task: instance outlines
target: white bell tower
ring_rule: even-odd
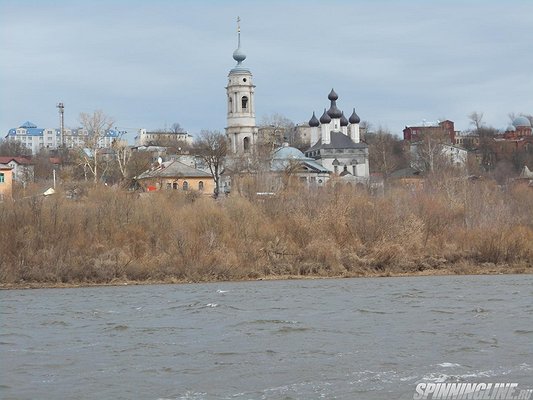
[[[225,130],[227,136],[230,144],[230,153],[237,155],[250,154],[255,151],[257,140],[257,129],[255,121],[255,109],[254,86],[252,82],[252,75],[249,69],[242,66],[242,63],[247,57],[241,49],[240,38],[240,18],[237,18],[238,31],[238,47],[233,53],[233,58],[238,64],[229,72],[228,79],[228,86],[226,87],[227,99],[227,126]]]

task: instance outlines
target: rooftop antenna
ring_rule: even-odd
[[[63,147],[64,147],[64,104],[61,102],[60,102],[55,106],[58,108],[60,116],[60,146]]]

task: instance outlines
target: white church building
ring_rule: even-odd
[[[306,156],[314,159],[334,174],[341,176],[346,180],[350,178],[357,183],[366,183],[369,177],[368,145],[361,141],[359,124],[360,120],[354,109],[348,120],[336,104],[338,94],[332,89],[328,96],[330,104],[329,110],[324,109],[322,116],[318,120],[314,112],[309,122],[311,133],[311,147],[305,152]]]
[[[332,88],[328,96],[330,104],[329,110],[324,109],[323,115],[318,120],[314,113],[309,123],[310,141],[311,147],[297,159],[305,163],[305,168],[312,164],[313,176],[307,177],[323,183],[332,178],[337,178],[341,181],[367,184],[369,176],[368,147],[366,143],[361,142],[359,126],[360,120],[354,109],[352,114],[348,120],[342,111],[338,109],[336,103],[338,96]],[[251,71],[242,64],[247,57],[241,48],[240,26],[238,26],[238,47],[233,53],[233,58],[237,63],[230,71],[228,75],[228,84],[226,88],[227,100],[227,125],[225,131],[230,148],[227,166],[234,160],[240,157],[246,157],[255,153],[259,143],[258,130],[255,119],[255,106],[254,89]],[[300,154],[299,150],[292,152],[285,147],[280,153],[278,149],[274,151],[273,157],[280,154]],[[303,181],[304,175],[299,175]],[[229,181],[224,183],[229,186]]]

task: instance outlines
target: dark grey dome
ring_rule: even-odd
[[[356,113],[354,107],[352,115],[349,118],[349,123],[352,124],[356,124],[360,123],[360,119],[358,115]]]
[[[328,115],[332,118],[340,118],[342,114],[342,112],[337,108],[335,100],[331,100],[331,105],[328,111],[327,110]]]
[[[331,100],[336,100],[338,99],[338,95],[336,93],[332,87],[332,89],[330,93],[329,92],[328,99]]]
[[[320,118],[320,123],[325,124],[329,124],[331,122],[331,118],[326,111],[326,109],[324,109],[324,113],[323,114]]]
[[[316,118],[315,113],[314,111],[313,114],[310,120],[309,121],[309,126],[312,127],[318,127],[319,125],[319,120]]]
[[[343,112],[341,113],[340,122],[340,126],[348,126],[349,122],[346,118]]]

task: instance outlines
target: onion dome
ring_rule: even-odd
[[[324,113],[323,114],[320,118],[320,123],[325,124],[329,124],[331,122],[331,118],[326,111],[326,109],[324,109]]]
[[[358,115],[356,113],[354,107],[352,115],[349,118],[349,123],[352,124],[356,124],[360,123],[360,119]]]
[[[328,98],[329,100],[333,100],[336,101],[338,99],[338,95],[336,93],[332,87],[332,89],[330,93],[329,92]]]
[[[331,100],[331,105],[328,111],[327,110],[328,115],[332,118],[337,118],[337,119],[341,117],[342,113],[337,107],[336,105],[336,101],[335,100]]]
[[[344,114],[344,112],[341,113],[340,121],[340,125],[341,127],[344,126],[348,126],[349,122],[346,118]]]
[[[523,116],[519,116],[514,119],[512,123],[515,127],[531,127],[531,123],[528,118],[527,118]]]
[[[319,121],[316,117],[314,111],[313,114],[310,120],[309,121],[309,126],[312,127],[318,127],[319,125]]]

